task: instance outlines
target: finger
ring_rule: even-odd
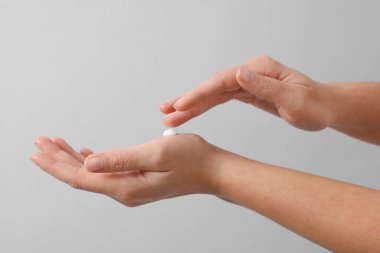
[[[83,155],[75,151],[66,141],[61,138],[55,137],[57,138],[53,138],[52,141],[53,142],[58,145],[61,149],[71,155],[75,158],[80,162],[83,163],[85,158]]]
[[[283,65],[270,57],[266,55],[261,56],[250,59],[243,65],[245,66],[253,72],[257,73],[257,74],[273,78],[279,80],[283,80],[293,72],[295,71]]]
[[[238,100],[245,103],[250,104],[256,107],[265,111],[273,114],[276,116],[280,116],[278,112],[277,106],[273,103],[268,100],[264,99],[254,96],[251,95],[249,98],[242,97],[240,98],[235,98]]]
[[[84,167],[89,171],[94,172],[116,172],[125,171],[148,170],[156,170],[154,162],[156,160],[159,153],[158,151],[158,147],[153,147],[149,145],[141,145],[135,147],[127,148],[115,149],[91,155],[92,156],[87,157],[84,163]]]
[[[286,83],[280,81],[276,79],[260,75],[255,73],[250,70],[245,66],[242,66],[237,72],[236,76],[239,83],[244,89],[252,94],[257,96],[268,100],[274,103],[278,103],[281,102],[281,99],[287,96],[291,89],[291,87]]]
[[[203,102],[208,99],[213,99],[213,95],[217,94],[224,91],[231,91],[240,88],[240,86],[236,79],[236,73],[240,66],[237,66],[230,69],[220,73],[209,79],[188,93],[176,102],[173,106],[176,110],[181,111],[185,111],[190,109],[195,105]],[[250,59],[245,65],[255,72],[261,75],[270,77],[281,80],[285,79],[289,74],[294,71],[269,57],[269,56],[264,55],[262,56]]]
[[[164,118],[164,124],[167,126],[172,127],[176,127],[190,120],[191,119],[200,115],[214,107],[220,104],[224,103],[228,101],[235,96],[235,95],[237,91],[232,91],[228,92],[222,93],[212,99],[208,100],[201,104],[196,105],[190,109],[185,111],[176,111],[169,114]]]
[[[164,119],[164,124],[169,127],[176,127],[180,125],[201,114],[201,112],[195,112],[192,110],[188,111],[177,111],[170,114],[166,117]]]
[[[84,157],[86,158],[94,153],[93,151],[87,148],[83,148],[80,150],[80,154]]]
[[[74,188],[103,194],[108,195],[112,197],[118,192],[120,192],[125,189],[128,185],[132,184],[133,177],[129,177],[125,174],[111,173],[93,173],[89,172],[84,168],[78,171],[75,178],[75,183],[71,184]]]
[[[160,104],[160,111],[163,113],[167,114],[175,111],[175,108],[172,106],[182,97],[184,96],[182,95],[180,96],[178,96],[174,98],[164,102]]]
[[[236,72],[239,67],[237,66],[220,73],[214,76],[203,83],[188,93],[176,102],[173,106],[177,111],[184,111],[188,110],[197,104],[204,103],[209,100],[214,100],[215,96],[221,93],[236,90],[240,87],[236,79]]]
[[[193,108],[186,111],[176,111],[168,115],[164,118],[164,124],[169,127],[176,127],[190,120],[191,119],[196,117],[202,114],[210,109],[220,103],[216,102],[212,104],[209,104],[199,105]]]
[[[60,148],[56,143],[52,142],[49,138],[45,137],[39,137],[35,142],[35,144],[41,151],[47,155],[52,157],[55,160],[61,162],[69,163],[74,166],[78,166],[81,167],[82,163],[80,162],[75,158],[71,155]]]
[[[112,197],[118,192],[132,186],[136,189],[135,178],[133,175],[129,176],[124,174],[109,174],[91,173],[82,168],[75,167],[69,164],[57,161],[45,154],[41,153],[36,153],[31,155],[30,160],[46,172],[61,181],[69,185],[74,188],[108,195]]]
[[[79,167],[76,167],[68,163],[60,162],[55,160],[50,156],[46,154],[42,153],[33,153],[30,158],[32,161],[34,163],[42,169],[51,175],[60,180],[70,185],[74,184],[74,180],[75,176],[79,169]]]
[[[146,175],[140,171],[133,171],[114,173],[93,173],[89,172],[85,169],[81,169],[76,176],[76,183],[75,188],[81,189],[93,192],[105,194],[128,206],[135,206],[139,205],[162,198],[162,195],[167,195],[166,190],[162,190],[161,179],[163,175],[160,173]],[[147,172],[151,174],[155,172]]]

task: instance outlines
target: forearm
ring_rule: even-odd
[[[330,96],[327,102],[332,115],[330,127],[356,138],[372,143],[380,145],[380,83],[332,83],[325,86],[329,91]]]
[[[267,217],[300,235],[324,247],[337,252],[373,252],[380,248],[380,192],[362,187],[297,171],[260,163],[223,151],[219,158],[220,173],[218,193],[219,197],[249,208]]]

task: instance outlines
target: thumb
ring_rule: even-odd
[[[137,147],[129,148],[114,149],[106,151],[99,153],[93,154],[87,157],[84,162],[84,166],[88,171],[93,172],[117,172],[126,171],[143,170],[147,168],[150,158],[141,148]]]
[[[242,66],[236,73],[236,78],[241,87],[247,91],[262,98],[266,99],[272,102],[277,103],[284,97],[285,97],[285,93],[289,92],[290,88],[288,84],[280,81],[276,79],[260,75],[253,72],[246,66]]]

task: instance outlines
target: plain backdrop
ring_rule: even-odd
[[[32,142],[39,135],[63,137],[77,149],[86,146],[98,151],[114,147],[132,146],[160,136],[165,128],[162,123],[163,116],[159,111],[159,103],[188,90],[217,72],[244,62],[251,57],[268,54],[283,63],[307,74],[318,81],[379,81],[380,52],[379,47],[380,1],[324,1],[252,1],[194,0],[190,1],[66,0],[26,1],[0,0],[0,224],[0,252],[274,252],[327,252],[321,248],[248,209],[225,202],[213,196],[193,195],[158,202],[135,208],[128,208],[105,196],[74,190],[43,172],[29,161],[29,155],[36,150]],[[179,132],[197,133],[213,144],[254,159],[374,188],[380,188],[379,147],[355,140],[329,129],[312,133],[295,129],[275,117],[247,105],[232,101],[216,108],[178,128]]]

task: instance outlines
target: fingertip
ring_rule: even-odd
[[[84,163],[84,167],[88,170],[86,171],[93,172],[100,172],[104,167],[104,160],[102,158],[98,157],[94,156],[96,157],[90,157],[86,158],[85,162]]]
[[[43,153],[35,152],[36,153],[32,153],[29,157],[29,158],[32,162],[38,166],[40,165],[40,164],[43,160],[45,156]]]
[[[250,83],[252,82],[254,77],[254,73],[248,68],[244,66],[242,66],[237,70],[236,74],[236,78],[239,83]]]
[[[51,140],[47,137],[45,136],[40,136],[36,138],[34,142],[34,143],[37,147],[41,145],[43,142]]]
[[[160,104],[160,111],[165,114],[168,114],[175,111],[175,107],[174,109],[173,106],[165,103],[161,103],[163,104]]]
[[[36,163],[38,159],[38,153],[34,153],[30,155],[29,158],[33,163]]]
[[[159,110],[163,113],[165,113],[166,105],[163,103],[162,102],[159,106]]]
[[[195,91],[190,92],[185,96],[184,96],[174,103],[172,106],[176,111],[183,112],[188,111],[194,108],[194,107],[198,107],[202,104],[206,102],[209,98],[207,98],[203,91],[193,90]]]
[[[86,161],[96,156],[95,155],[93,152],[92,154],[88,155],[85,160],[84,163],[85,166],[86,162]]]
[[[174,103],[172,107],[176,110],[178,111],[182,111],[188,109],[186,108],[187,106],[187,102],[185,98],[183,98],[179,99],[176,103]]]
[[[85,147],[84,147],[80,149],[81,154],[83,152],[84,153],[88,151],[89,149]]]
[[[172,115],[168,115],[168,116],[164,118],[163,122],[165,126],[170,127],[176,127],[180,124],[176,124],[175,119],[174,121],[173,117],[170,116]]]
[[[173,107],[174,104],[184,96],[182,95],[175,97],[170,99],[166,101],[161,103],[160,105],[160,109],[164,109],[162,110],[166,111],[171,109],[176,110]]]
[[[83,148],[80,150],[80,154],[84,156],[86,158],[93,154],[93,151],[87,148]]]

